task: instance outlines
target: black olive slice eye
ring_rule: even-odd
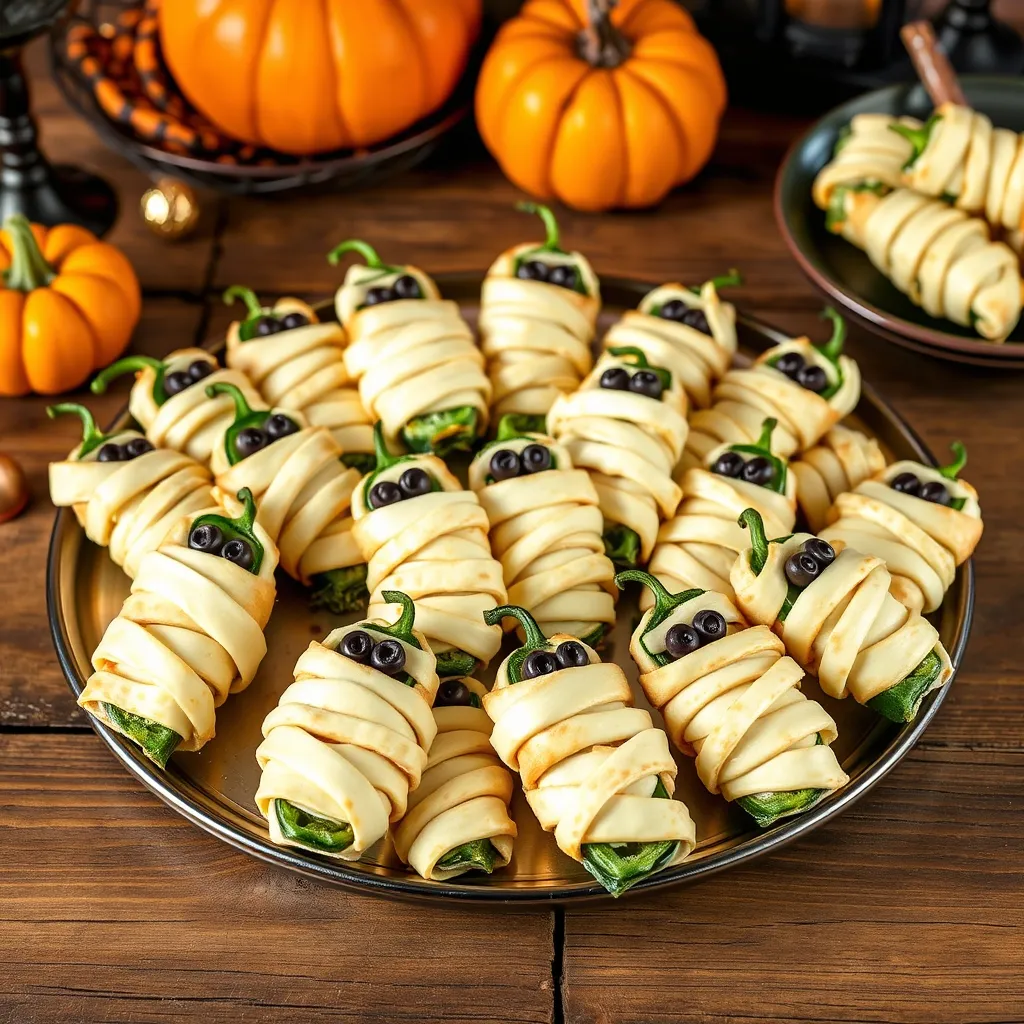
[[[263,449],[269,443],[267,435],[261,429],[254,427],[247,427],[239,431],[235,438],[234,445],[239,456],[244,459]]]
[[[805,389],[817,393],[824,391],[828,385],[828,379],[824,369],[819,366],[811,364],[803,367],[795,374],[795,381]]]
[[[351,660],[361,663],[366,662],[374,647],[374,641],[368,633],[362,630],[353,630],[343,637],[338,649],[339,653]]]
[[[605,389],[629,391],[631,378],[629,372],[621,367],[611,367],[603,372],[600,379],[600,387]]]
[[[489,464],[490,472],[496,482],[519,476],[521,469],[520,455],[510,449],[500,449],[492,455]]]
[[[743,480],[759,486],[764,486],[772,482],[775,476],[775,468],[768,458],[761,456],[756,456],[744,464],[741,472]]]
[[[381,481],[373,486],[370,491],[369,500],[370,507],[374,509],[393,504],[402,500],[404,496],[399,486],[391,481]]]
[[[298,425],[289,417],[281,413],[274,413],[264,422],[264,429],[268,437],[273,441],[297,432],[299,429]]]
[[[822,566],[807,550],[801,550],[790,556],[785,563],[784,570],[787,579],[793,586],[802,589],[808,586],[822,571]]]
[[[249,569],[252,565],[254,560],[252,548],[246,541],[239,538],[235,538],[226,542],[221,549],[220,554],[224,559],[244,569]]]
[[[420,299],[422,295],[419,283],[412,275],[404,274],[397,278],[392,285],[392,290],[396,299]]]
[[[219,553],[224,543],[223,532],[214,524],[201,524],[192,528],[189,535],[188,544],[190,548],[207,553]]]
[[[196,359],[188,366],[188,374],[193,382],[206,378],[214,372],[214,365],[209,361],[202,359]]]
[[[949,505],[952,500],[952,496],[946,487],[940,481],[929,481],[922,484],[918,496],[922,499],[926,501],[942,505]]]
[[[590,664],[589,656],[583,645],[576,641],[564,641],[556,648],[555,657],[562,668],[581,667]]]
[[[188,388],[194,381],[189,372],[184,370],[180,371],[174,371],[165,375],[163,382],[164,389],[169,396],[173,396]]]
[[[405,650],[400,642],[394,639],[386,639],[377,642],[370,653],[369,662],[372,667],[389,675],[395,675],[404,669],[406,662]]]
[[[548,283],[560,287],[570,289],[574,289],[576,284],[576,271],[573,267],[563,264],[559,264],[551,267],[548,272],[547,279]]]
[[[667,631],[665,639],[667,653],[674,659],[678,659],[697,650],[701,645],[701,636],[693,626],[683,623],[677,623]]]
[[[521,672],[522,678],[527,679],[553,673],[560,670],[561,666],[553,653],[546,651],[533,651],[527,655],[523,662]]]
[[[430,492],[432,488],[431,478],[425,471],[417,467],[413,467],[403,472],[399,480],[399,487],[405,497],[410,498],[421,496]]]
[[[629,380],[628,389],[644,396],[656,399],[662,397],[663,387],[660,378],[653,371],[641,369],[632,374]]]
[[[692,626],[702,639],[703,643],[711,642],[725,636],[727,631],[726,619],[718,612],[712,609],[704,609],[696,614],[693,619]]]
[[[144,437],[134,438],[126,443],[123,447],[124,457],[129,460],[134,459],[149,452],[154,450],[154,446]]]
[[[539,444],[530,444],[525,447],[520,456],[522,467],[527,473],[536,473],[548,470],[552,464],[551,454],[548,448]]]
[[[520,263],[517,272],[517,277],[528,280],[545,281],[548,279],[549,270],[546,264],[538,260],[531,260]]]
[[[98,449],[97,456],[97,461],[102,462],[116,462],[124,460],[124,452],[121,446],[112,442],[107,442]]]
[[[890,482],[890,487],[898,492],[916,496],[920,495],[921,487],[921,480],[912,472],[907,471],[899,474]]]
[[[372,306],[383,303],[389,302],[394,300],[395,296],[392,290],[387,287],[379,286],[368,289],[364,297],[363,304],[367,306]]]
[[[780,356],[775,364],[775,369],[792,378],[805,366],[805,361],[803,357],[799,352],[793,351],[789,351]]]
[[[439,687],[433,707],[468,706],[473,706],[472,692],[462,680],[445,680]]]
[[[667,320],[679,322],[682,321],[688,307],[681,299],[671,299],[663,304],[658,313],[659,317]]]
[[[737,479],[743,471],[746,464],[738,452],[726,451],[719,456],[711,466],[711,473]]]
[[[700,332],[710,336],[712,332],[708,321],[706,315],[703,310],[695,307],[688,307],[679,319],[682,323]]]
[[[254,335],[259,336],[269,336],[278,333],[282,328],[282,324],[276,317],[270,316],[261,316],[256,321],[253,328]]]
[[[813,538],[804,543],[803,550],[807,553],[824,569],[836,559],[836,553],[831,544],[820,538]]]
[[[304,314],[297,312],[290,312],[280,319],[281,330],[291,330],[306,326],[311,322]]]

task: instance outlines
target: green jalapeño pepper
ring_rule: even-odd
[[[83,427],[83,435],[76,459],[80,460],[93,451],[107,443],[113,434],[107,435],[100,432],[96,425],[93,415],[86,407],[76,403],[60,403],[47,407],[48,418],[54,419],[60,414],[73,414],[80,417]]]
[[[416,454],[393,455],[387,447],[381,421],[376,421],[373,433],[375,466],[365,483],[363,498],[368,511],[394,502],[383,500],[386,496],[377,492],[378,479],[384,471],[406,463],[411,463],[413,468],[426,475],[430,486],[424,491],[435,492],[441,490],[441,486],[434,476],[419,468],[419,460]],[[401,497],[396,500],[406,500],[413,496],[408,487],[403,490],[399,482],[398,486]]]
[[[845,226],[847,219],[846,201],[850,194],[867,192],[880,196],[884,195],[888,189],[883,183],[876,181],[871,181],[840,185],[834,188],[829,198],[825,219],[825,226],[831,233],[840,234]]]
[[[620,346],[607,349],[608,354],[623,361],[630,360],[635,368],[649,371],[655,374],[661,384],[662,393],[672,387],[672,377],[670,371],[661,367],[650,364],[643,350],[634,346]]]
[[[741,285],[743,282],[742,274],[736,269],[730,269],[727,274],[715,276],[705,283],[710,283],[717,291],[727,287],[735,287]],[[700,295],[703,289],[703,285],[698,286],[690,286],[689,291],[695,295]]]
[[[432,453],[442,458],[455,451],[470,451],[480,432],[479,416],[476,408],[472,406],[463,406],[424,414],[413,418],[401,430],[402,440],[411,451],[419,453]]]
[[[247,287],[236,285],[228,288],[223,295],[224,303],[230,305],[237,299],[241,298],[247,308],[247,316],[239,326],[239,337],[242,342],[264,338],[268,336],[308,325],[310,322],[307,316],[297,311],[292,311],[279,316],[272,308],[261,306],[255,293]]]
[[[533,433],[547,434],[546,416],[542,414],[511,413],[502,416],[498,426],[497,440],[507,440]]]
[[[967,464],[967,454],[966,447],[959,441],[954,441],[950,447],[954,455],[954,461],[944,466],[938,467],[938,471],[943,477],[952,481],[956,481],[960,473]],[[966,498],[951,498],[948,506],[958,511],[962,511],[966,503]]]
[[[537,214],[545,225],[546,239],[541,245],[523,251],[517,255],[512,270],[516,278],[546,283],[587,295],[589,291],[580,268],[572,258],[560,245],[560,233],[556,218],[548,205],[525,201],[516,204],[516,209],[523,212]],[[555,260],[544,259],[554,255]]]
[[[363,608],[368,598],[367,581],[367,567],[364,562],[357,565],[328,570],[312,577],[313,589],[310,601],[312,609],[322,609],[336,615],[341,615]]]
[[[911,168],[925,151],[930,140],[933,130],[942,119],[942,115],[934,114],[922,126],[917,128],[897,123],[890,124],[889,129],[909,141],[912,147],[911,153],[901,169],[906,170]]]
[[[751,538],[750,566],[756,577],[760,575],[767,561],[770,543],[783,543],[791,538],[792,534],[769,541],[766,537],[763,520],[760,514],[754,508],[747,508],[739,515],[738,524],[745,529],[749,529]],[[784,622],[801,592],[792,582],[788,582],[787,596],[778,614],[779,621]]]
[[[842,354],[847,332],[846,322],[834,308],[826,306],[821,315],[821,319],[831,321],[833,330],[830,339],[821,345],[811,346],[831,364],[835,377],[834,382],[829,380],[821,368],[806,363],[798,353],[791,351],[777,355],[767,360],[767,365],[772,366],[803,388],[811,390],[827,401],[839,391],[843,383],[843,375],[839,360]],[[813,383],[805,375],[805,370],[818,370],[819,380]]]
[[[774,454],[771,448],[771,436],[777,425],[776,418],[766,418],[763,422],[761,435],[755,443],[750,445],[739,444],[726,447],[710,467],[712,473],[732,478],[739,478],[780,494],[785,494],[788,470],[786,462]],[[729,458],[730,452],[739,458]],[[749,460],[743,456],[753,456]]]
[[[368,289],[363,301],[357,309],[399,299],[420,299],[424,297],[418,281],[412,275],[404,273],[405,267],[384,264],[374,248],[364,241],[356,239],[349,239],[335,247],[327,256],[328,263],[336,267],[347,253],[354,252],[363,257],[367,267],[378,272],[365,277],[361,284],[373,283],[396,274],[400,275],[391,286],[376,286]]]
[[[639,535],[633,530],[623,524],[613,523],[606,523],[603,533],[603,541],[606,555],[616,567],[634,568],[640,563],[641,543]]]
[[[620,572],[616,575],[614,581],[619,589],[624,589],[627,582],[637,582],[649,589],[655,601],[651,616],[640,639],[641,646],[647,655],[660,667],[670,663],[674,660],[667,651],[657,652],[651,651],[645,641],[646,635],[659,626],[679,607],[705,593],[704,589],[694,588],[675,594],[670,594],[658,578],[642,570],[631,569]]]
[[[496,458],[504,445],[514,441],[526,441],[532,448],[530,453],[536,457],[536,461],[530,464],[529,473],[534,474],[558,469],[558,461],[548,446],[520,429],[521,417],[515,414],[506,414],[499,423],[496,438],[482,447],[476,455],[476,459],[487,459],[489,472],[485,476],[484,480],[487,485],[521,476],[524,468],[522,454],[509,451]]]
[[[233,399],[235,407],[235,419],[225,433],[224,444],[225,455],[230,465],[235,465],[281,438],[300,431],[299,424],[285,414],[271,410],[252,410],[242,392],[236,385],[226,382],[217,382],[206,387],[206,397],[213,398],[221,394],[227,394]]]
[[[674,856],[678,846],[678,841],[583,844],[582,849],[584,867],[614,896],[620,895],[648,875],[658,870]],[[505,617],[514,617],[523,629],[525,640],[522,646],[510,655],[506,664],[506,671],[509,684],[514,685],[522,681],[526,659],[536,652],[554,653],[557,648],[546,639],[541,629],[527,610],[521,607],[508,605],[496,607],[484,613],[484,619],[490,625],[500,625]],[[653,794],[655,798],[670,798],[659,777]],[[561,670],[561,664],[553,658],[557,667]]]
[[[91,391],[96,394],[104,393],[112,380],[129,372],[138,372],[148,368],[153,370],[155,376],[152,388],[152,398],[157,406],[161,406],[170,398],[216,372],[217,364],[210,359],[197,358],[181,369],[170,371],[167,362],[143,355],[134,355],[125,357],[111,364],[95,377],[91,384]]]

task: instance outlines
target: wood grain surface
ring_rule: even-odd
[[[46,495],[46,465],[74,443],[75,424],[47,422],[42,399],[0,402],[0,448],[18,456],[28,472],[35,500],[22,517],[0,528],[0,960],[0,1024],[174,1021],[560,1021],[587,1024],[885,1021],[936,1024],[1024,1021],[1024,687],[1020,614],[1024,601],[1024,434],[1020,428],[1024,376],[957,367],[911,355],[855,330],[849,344],[867,379],[895,402],[934,451],[960,437],[972,453],[967,476],[981,491],[987,531],[976,559],[978,595],[972,641],[953,691],[917,749],[873,792],[838,820],[768,858],[685,889],[646,898],[563,910],[477,911],[355,897],[259,863],[202,834],[129,779],[92,733],[70,696],[51,649],[42,582],[52,513]],[[428,165],[371,191],[276,200],[222,200],[204,195],[201,231],[182,245],[164,245],[146,232],[135,207],[146,182],[67,112],[43,75],[36,75],[36,99],[50,151],[105,174],[119,189],[125,211],[112,237],[134,261],[148,295],[133,349],[158,354],[208,337],[226,323],[218,293],[228,283],[323,298],[339,281],[323,254],[344,236],[365,235],[388,257],[418,262],[431,271],[486,267],[497,252],[535,228],[510,206],[519,197],[490,164],[470,132],[459,133]],[[773,171],[803,122],[734,111],[726,119],[718,154],[707,174],[656,212],[598,217],[561,212],[565,242],[588,253],[599,273],[693,281],[738,264],[749,282],[735,293],[738,305],[792,332],[820,332],[820,300],[787,256],[774,226],[770,200]],[[125,382],[92,403],[103,421],[125,400]]]

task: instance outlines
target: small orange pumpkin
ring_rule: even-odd
[[[159,24],[163,56],[176,81],[193,105],[228,135],[296,155],[370,145],[394,135],[441,106],[450,95],[464,69],[480,25],[482,0],[258,0],[161,0]]]
[[[17,396],[29,393],[56,394],[78,387],[95,370],[115,359],[126,346],[142,309],[139,284],[130,262],[116,247],[100,241],[86,229],[68,224],[47,228],[17,214],[6,218],[0,240],[0,396]]]
[[[725,81],[714,49],[695,29],[691,16],[673,0],[527,0],[518,16],[502,26],[483,64],[476,95],[477,122],[485,142],[507,176],[518,186],[540,198],[555,198],[584,211],[657,204],[670,189],[693,178],[710,158],[726,101]]]

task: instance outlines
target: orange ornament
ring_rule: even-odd
[[[502,26],[485,60],[476,91],[476,118],[484,141],[507,175],[520,188],[545,200],[554,197],[575,208],[597,211],[617,207],[645,207],[659,202],[670,189],[693,178],[710,158],[726,102],[725,81],[714,49],[696,30],[691,16],[672,0],[527,0],[518,16]]]
[[[400,132],[444,104],[461,76],[480,25],[482,0],[258,0],[162,0],[159,13],[163,57],[187,99],[219,128],[237,139],[289,153],[305,154],[374,144]]]
[[[86,229],[68,224],[47,228],[16,214],[6,219],[0,241],[0,396],[17,396],[29,393],[56,394],[78,387],[95,370],[115,359],[126,346],[142,309],[139,283],[128,259],[116,248],[100,241]]]

